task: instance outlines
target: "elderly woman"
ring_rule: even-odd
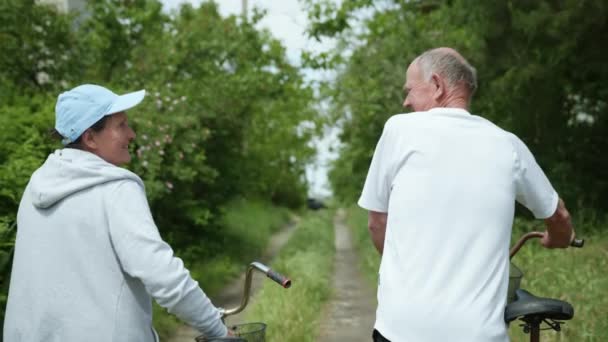
[[[17,217],[18,231],[4,329],[4,341],[130,341],[157,341],[158,337],[152,326],[152,297],[165,308],[208,336],[225,336],[228,332],[221,320],[219,311],[212,304],[167,243],[162,240],[150,212],[142,180],[135,174],[118,166],[130,162],[129,145],[135,137],[134,131],[129,127],[125,111],[139,104],[144,99],[144,90],[120,96],[103,87],[95,85],[82,85],[59,95],[56,107],[56,130],[66,148],[55,151],[32,176],[23,195]]]

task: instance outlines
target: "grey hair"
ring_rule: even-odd
[[[423,78],[428,81],[431,77],[433,73],[440,75],[445,79],[450,87],[454,87],[460,83],[465,85],[470,97],[474,94],[477,88],[477,70],[472,66],[461,56],[456,52],[450,49],[439,48],[423,52],[416,60],[422,71]]]

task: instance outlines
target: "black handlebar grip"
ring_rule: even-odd
[[[291,280],[288,278],[272,270],[267,271],[267,276],[271,279],[285,288],[289,288],[291,285]]]
[[[570,246],[573,247],[582,248],[584,246],[585,240],[583,239],[575,239],[571,242]]]

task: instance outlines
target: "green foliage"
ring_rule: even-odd
[[[15,224],[10,224],[8,218],[0,216],[0,307],[5,308],[10,279],[10,270],[12,262],[13,247],[13,243],[15,236]],[[0,310],[0,324],[3,325],[4,319],[4,310]]]
[[[608,183],[606,159],[600,153],[608,148],[608,107],[606,103],[608,87],[604,81],[608,75],[604,63],[608,38],[608,4],[596,1],[536,1],[482,2],[467,0],[445,1],[398,1],[386,0],[345,2],[340,6],[324,1],[309,1],[310,35],[337,37],[339,41],[336,49],[321,56],[317,66],[328,65],[323,61],[345,61],[339,68],[338,78],[326,94],[333,102],[334,122],[343,125],[341,154],[330,175],[333,189],[339,198],[351,201],[359,194],[377,140],[388,117],[403,111],[400,105],[403,99],[400,91],[405,79],[405,69],[414,57],[427,49],[440,46],[452,46],[461,52],[477,68],[480,88],[473,101],[472,112],[485,117],[522,138],[534,153],[560,194],[571,207],[606,211],[608,202]]]
[[[238,199],[230,203],[225,210],[221,221],[222,231],[213,242],[202,245],[191,245],[184,251],[183,256],[193,267],[193,275],[205,285],[205,289],[211,293],[216,293],[225,285],[224,281],[227,275],[236,275],[241,266],[262,255],[272,234],[284,226],[290,218],[288,210],[257,200]]]
[[[0,98],[2,104],[16,94],[56,90],[63,84],[78,77],[83,66],[81,59],[81,46],[77,42],[77,35],[71,30],[73,17],[57,15],[54,7],[47,5],[35,5],[36,0],[1,0],[0,5],[0,20],[2,24],[0,31]]]
[[[331,277],[334,251],[332,222],[333,212],[329,211],[310,213],[302,219],[297,230],[290,239],[287,245],[280,253],[277,260],[272,265],[274,269],[290,277],[293,281],[293,286],[287,290],[282,288],[273,282],[267,281],[256,296],[256,300],[247,311],[247,321],[256,322],[261,321],[268,325],[266,339],[270,342],[276,341],[295,342],[314,341],[319,326],[320,312],[323,304],[329,297],[331,293],[330,281]]]
[[[53,126],[53,109],[51,101],[45,96],[34,96],[12,105],[0,105],[0,123],[3,133],[0,137],[0,216],[6,216],[14,218],[19,201],[31,174],[39,167],[41,163],[57,144],[51,137],[48,129]]]

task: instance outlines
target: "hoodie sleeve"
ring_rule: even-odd
[[[117,256],[121,264],[123,271],[133,277],[141,280],[149,294],[163,307],[197,329],[208,337],[226,336],[227,330],[220,318],[220,312],[211,302],[199,286],[197,282],[191,278],[181,259],[175,257],[173,251],[169,245],[163,241],[153,220],[143,188],[137,183],[133,181],[120,181],[106,199],[107,217],[111,239]]]

